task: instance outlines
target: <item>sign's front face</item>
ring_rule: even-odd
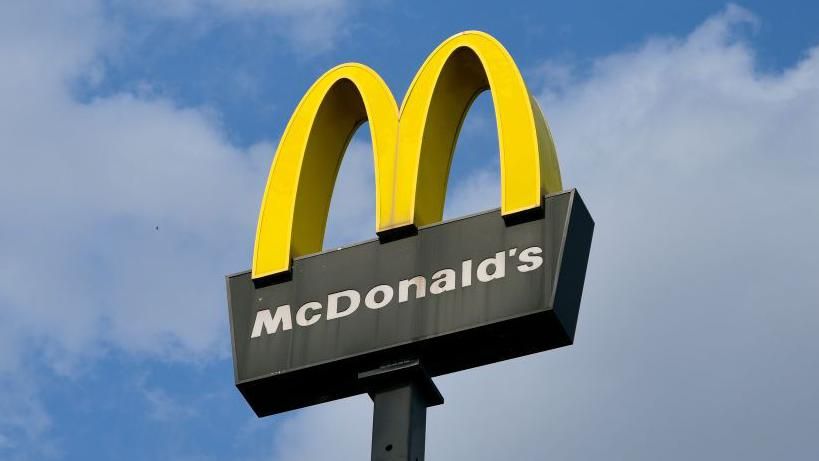
[[[357,373],[402,360],[419,359],[432,376],[571,344],[574,332],[593,227],[593,223],[577,192],[572,191],[545,197],[542,217],[508,226],[498,210],[419,229],[418,234],[382,244],[377,240],[294,260],[291,278],[256,289],[248,271],[228,277],[228,283],[236,378],[239,388],[258,415],[262,416],[367,391],[357,381]]]

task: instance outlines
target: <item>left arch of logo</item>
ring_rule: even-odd
[[[432,52],[416,74],[399,111],[389,88],[375,71],[364,65],[352,63],[338,66],[325,73],[308,90],[296,108],[281,138],[269,175],[260,210],[253,256],[252,276],[254,280],[289,271],[292,258],[321,251],[332,193],[340,163],[350,139],[360,124],[369,120],[373,151],[376,203],[376,232],[382,232],[439,222],[442,218],[450,166],[461,125],[472,102],[484,90],[491,89],[498,133],[501,177],[501,208],[504,217],[538,207],[543,194],[563,190],[553,141],[543,114],[528,90],[514,61],[502,45],[489,34],[469,30],[447,39]]]

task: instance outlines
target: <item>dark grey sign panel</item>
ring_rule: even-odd
[[[294,259],[291,278],[256,288],[248,271],[227,277],[236,384],[255,412],[263,416],[366,392],[357,374],[403,360],[419,360],[430,375],[435,376],[571,344],[573,340],[594,224],[576,190],[545,196],[541,213],[519,223],[507,223],[496,210],[422,228],[414,235],[383,243],[375,240],[345,248]]]

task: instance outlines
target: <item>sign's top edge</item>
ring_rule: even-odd
[[[430,228],[482,215],[498,212],[501,207],[497,207],[492,209],[468,214],[424,226],[418,228],[419,231]],[[323,250],[322,251],[294,258],[294,261],[298,260],[302,260],[341,250],[368,244],[378,240],[378,237],[366,240],[340,247]],[[543,198],[548,198],[575,192],[575,187],[558,192],[545,194]],[[243,276],[251,272],[251,270],[245,270],[226,275],[226,279]]]

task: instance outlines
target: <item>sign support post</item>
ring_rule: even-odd
[[[374,403],[371,454],[371,461],[424,461],[426,415],[427,407],[443,404],[443,398],[435,385],[418,360],[412,360],[386,366],[358,374],[359,379],[363,381]]]

